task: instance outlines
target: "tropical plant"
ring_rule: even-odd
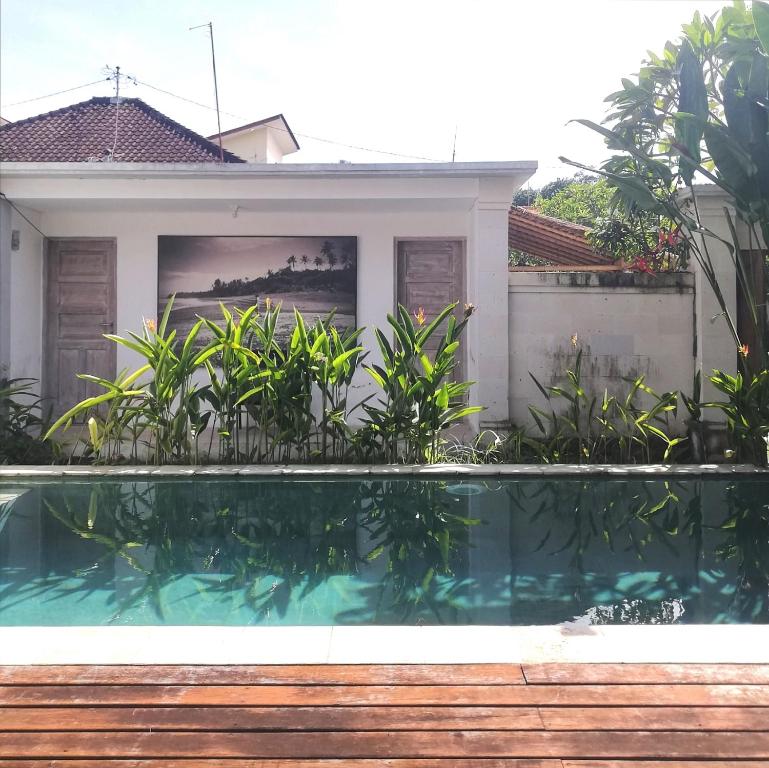
[[[645,384],[644,377],[624,378],[629,390],[623,397],[605,390],[601,397],[588,393],[582,381],[582,349],[577,352],[574,367],[566,372],[566,385],[544,386],[530,373],[532,379],[546,400],[548,410],[529,405],[530,413],[539,431],[538,445],[529,437],[526,442],[514,431],[514,438],[521,448],[533,449],[545,463],[623,463],[650,462],[659,458],[668,461],[674,450],[685,438],[674,435],[671,420],[677,413],[677,392],[659,394]],[[639,395],[645,395],[652,403],[648,409],[638,402]],[[558,409],[558,402],[565,402],[565,409]]]
[[[459,364],[460,338],[474,308],[467,304],[462,320],[458,322],[454,313],[457,303],[447,306],[429,324],[421,307],[413,320],[404,306],[398,305],[398,316],[388,315],[388,321],[395,334],[395,345],[391,344],[384,332],[376,328],[375,334],[382,356],[382,365],[375,364],[364,367],[382,390],[382,396],[375,403],[367,402],[362,405],[365,412],[362,447],[370,451],[372,446],[389,462],[397,461],[399,457],[411,462],[432,461],[437,457],[442,433],[467,416],[482,410],[479,406],[468,406],[464,400],[473,382],[454,381],[452,377]],[[445,322],[434,356],[429,355],[427,344]]]
[[[723,410],[727,417],[727,426],[734,445],[737,460],[753,463],[762,466],[769,466],[769,370],[765,369],[754,375],[745,375],[738,373],[734,376],[717,370],[709,379],[716,389],[727,396],[727,401],[705,404]]]
[[[743,347],[738,328],[718,280],[719,266],[710,250],[715,242],[727,245],[755,335],[755,348],[739,359],[744,368],[765,369],[769,335],[765,295],[757,290],[755,275],[768,268],[759,248],[762,235],[764,246],[769,242],[769,4],[755,0],[749,10],[744,2],[735,2],[710,18],[696,14],[677,42],[667,42],[661,55],[651,54],[636,78],[623,78],[621,89],[608,97],[610,112],[603,126],[587,120],[577,121],[602,134],[614,154],[597,170],[615,190],[613,202],[622,211],[664,217],[687,241],[692,254],[713,291],[737,350]],[[725,211],[732,235],[727,239],[703,225],[695,179],[707,180],[723,190],[734,205],[737,221]],[[738,236],[738,223],[747,231],[746,239]]]
[[[35,464],[48,463],[56,458],[58,451],[58,444],[44,442],[40,437],[47,429],[50,416],[50,409],[44,409],[43,402],[32,390],[37,380],[20,378],[12,379],[0,378],[0,464]]]
[[[230,463],[345,461],[355,458],[424,461],[434,456],[444,431],[479,408],[466,406],[463,399],[471,383],[449,381],[456,366],[460,335],[470,315],[470,307],[459,324],[451,314],[455,304],[445,310],[427,328],[417,331],[404,309],[400,321],[390,318],[397,340],[394,348],[381,331],[376,332],[382,350],[389,350],[388,369],[373,365],[368,371],[383,390],[382,409],[365,401],[349,403],[350,386],[367,353],[358,341],[364,329],[337,330],[333,313],[309,326],[297,310],[288,341],[280,341],[277,332],[282,308],[267,301],[261,314],[256,306],[232,311],[220,304],[222,320],[199,317],[182,342],[167,328],[174,297],[170,298],[157,331],[151,321],[145,322],[142,333],[107,338],[143,356],[147,362],[132,373],[122,372],[113,382],[83,373],[80,377],[105,390],[75,405],[48,429],[48,437],[77,418],[85,422],[83,455],[99,463],[139,459],[141,453],[150,463],[184,463],[214,460]],[[444,321],[447,327],[434,356],[423,349],[426,342]],[[362,405],[367,415],[360,430],[351,425],[353,414]],[[199,445],[207,428],[209,445]],[[213,338],[201,343],[205,332]]]

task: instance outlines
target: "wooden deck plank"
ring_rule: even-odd
[[[583,664],[554,664],[523,664],[523,670],[527,683],[532,684],[640,684],[716,684],[769,685],[769,664],[603,664],[599,663]]]
[[[0,666],[0,685],[73,684],[122,685],[150,684],[157,685],[257,685],[277,684],[304,685],[368,685],[372,684],[401,685],[460,685],[464,684],[495,685],[526,684],[519,664],[367,665],[325,665],[245,665],[211,666],[189,665],[114,665]]]
[[[642,730],[723,731],[769,731],[769,708],[749,707],[543,707],[352,707],[72,707],[8,708],[0,709],[0,731],[156,731],[207,730],[211,731],[270,730],[300,731],[305,730],[368,731],[397,730],[579,730],[624,731]]]
[[[9,768],[106,768],[183,768],[562,768],[562,761],[558,759],[534,759],[498,758],[458,759],[432,758],[400,759],[378,758],[374,759],[284,760],[252,760],[239,758],[227,759],[117,759],[106,762],[102,759],[47,760],[27,759],[15,760]],[[758,763],[740,763],[741,768],[757,768]],[[722,764],[714,768],[723,768]]]
[[[694,707],[688,706],[662,707],[658,706],[642,707],[618,707],[600,706],[596,707],[540,707],[538,710],[546,730],[590,730],[613,731],[655,730],[708,731],[769,731],[769,707]]]
[[[659,761],[635,760],[631,761],[623,760],[594,760],[568,759],[561,762],[562,768],[768,768],[769,760],[748,760],[744,761],[724,760],[699,760],[695,761],[683,760]]]
[[[105,732],[96,733],[48,732],[0,733],[0,758],[29,757],[108,758],[124,757],[301,758],[307,759],[332,758],[428,757],[443,758],[479,757],[700,759],[709,758],[750,759],[769,758],[769,733],[721,732],[716,733],[658,732],[625,732],[620,739],[615,733],[595,731],[565,732],[444,731],[440,732],[347,732],[239,733],[182,732],[145,733]]]
[[[436,686],[276,686],[149,686],[145,685],[123,686],[0,686],[0,706],[108,706],[378,706],[382,705],[403,706],[479,705],[496,706],[769,706],[769,686],[742,685],[617,685]]]
[[[352,707],[279,707],[275,708],[251,707],[80,707],[8,708],[0,709],[0,731],[41,731],[194,730],[229,731],[254,730],[310,731],[325,730],[348,731],[419,730],[544,730],[544,725],[536,707]],[[750,721],[749,714],[740,722],[744,725]],[[768,717],[769,710],[758,710]],[[745,726],[734,730],[752,730]]]

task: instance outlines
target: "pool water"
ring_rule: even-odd
[[[753,478],[663,480],[630,478],[483,479],[351,478],[335,479],[255,478],[237,478],[3,480],[0,484],[0,625],[468,625],[742,623],[769,623],[769,479]]]

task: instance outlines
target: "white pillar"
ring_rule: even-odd
[[[690,267],[696,276],[695,299],[696,367],[702,371],[703,385],[702,395],[704,400],[721,399],[707,379],[716,369],[732,374],[737,371],[738,351],[726,318],[706,276],[696,261]],[[734,208],[728,204],[727,196],[717,187],[695,188],[701,223],[716,236],[702,236],[701,247],[706,248],[715,269],[716,277],[729,312],[735,325],[737,321],[737,279],[733,258],[726,244],[717,238],[732,243],[732,237],[724,208],[734,217]]]
[[[508,216],[512,194],[510,180],[480,179],[479,196],[473,211],[472,248],[468,254],[468,298],[478,309],[471,323],[468,372],[470,378],[478,381],[475,400],[487,409],[480,414],[480,427],[503,427],[509,423],[508,389],[509,375],[508,332]]]

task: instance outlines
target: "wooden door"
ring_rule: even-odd
[[[397,245],[397,301],[409,310],[413,317],[422,307],[428,322],[449,304],[459,302],[456,312],[458,321],[462,317],[464,310],[464,243],[460,240],[428,239],[400,240]],[[441,337],[437,330],[427,344],[428,353],[434,352]],[[456,379],[462,376],[461,367],[455,374]]]
[[[44,342],[43,387],[55,414],[59,415],[84,398],[102,392],[101,388],[77,378],[78,373],[87,373],[109,379],[116,377],[115,344],[104,338],[102,334],[114,332],[115,324],[116,291],[115,280],[116,245],[113,239],[49,239],[46,257],[46,297],[44,323]]]

